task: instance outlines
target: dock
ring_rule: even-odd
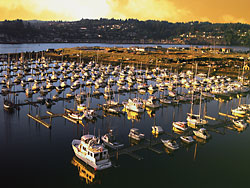
[[[220,112],[218,114],[221,116],[228,117],[234,119],[238,119],[238,117],[231,115]]]
[[[157,145],[162,143],[160,139],[156,140],[158,141],[151,141],[151,142],[148,140],[143,140],[142,142],[132,146],[116,151],[110,153],[110,157],[118,157],[120,155],[128,155],[133,158],[137,160],[141,160],[144,158],[135,153],[135,152],[143,149],[147,149],[154,152],[158,154],[162,154],[163,152],[158,149],[154,148],[153,146]]]
[[[41,117],[37,116],[34,116],[28,113],[27,116],[32,119],[41,124],[47,128],[51,128],[51,124],[46,123],[48,122],[43,121]]]

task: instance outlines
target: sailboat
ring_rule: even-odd
[[[192,127],[192,126],[196,127],[194,126],[199,126],[207,124],[209,122],[206,120],[201,118],[201,106],[202,94],[202,90],[201,88],[200,101],[199,110],[199,114],[193,114],[193,99],[194,101],[193,94],[195,92],[192,92],[192,99],[191,108],[191,112],[186,115],[188,115],[187,118],[188,125]],[[197,73],[197,63],[196,66],[196,72],[195,76]],[[196,80],[196,75],[195,78]]]
[[[186,115],[188,115],[187,117],[187,121],[189,126],[199,126],[207,124],[209,122],[206,120],[201,118],[201,99],[202,93],[200,96],[200,101],[199,114],[193,114],[193,93],[192,96],[192,101],[191,108],[191,112]]]

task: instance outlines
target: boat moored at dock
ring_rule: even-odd
[[[108,151],[103,145],[99,143],[99,141],[95,136],[91,135],[83,135],[81,138],[81,140],[76,140],[75,138],[72,142],[72,147],[76,156],[83,161],[92,167],[96,170],[103,170],[111,167],[112,166],[111,162],[109,158]]]

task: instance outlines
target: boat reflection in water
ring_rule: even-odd
[[[165,152],[170,156],[174,156],[174,150],[172,150],[166,147],[164,147]]]
[[[203,139],[199,137],[195,136],[193,136],[194,140],[199,143],[202,144],[202,145],[207,143],[209,139]]]
[[[155,117],[155,110],[151,109],[153,108],[146,107],[146,111],[150,118]]]
[[[79,174],[79,176],[83,182],[85,179],[86,184],[101,184],[101,176],[103,172],[97,171],[90,167],[85,163],[81,161],[76,157],[74,156],[72,160],[71,161],[72,164],[77,167]]]
[[[185,132],[181,130],[176,128],[177,127],[172,127],[173,132],[177,134],[181,134],[180,135],[184,133]]]
[[[130,137],[129,136],[129,140],[130,146],[138,145],[140,143],[144,141],[140,140],[137,140]]]
[[[128,110],[124,108],[123,111],[126,112],[127,112],[127,119],[129,120],[133,120],[140,121],[141,117],[141,113],[136,112]]]
[[[233,125],[233,127],[236,131],[240,133],[246,130],[247,129],[243,127],[239,127],[235,125]]]

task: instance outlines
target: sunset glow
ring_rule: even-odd
[[[95,19],[104,18],[112,18],[121,19],[132,18],[142,20],[164,20],[172,22],[204,21],[228,23],[233,22],[250,23],[250,14],[248,10],[249,1],[245,0],[232,1],[220,0],[222,1],[210,0],[208,4],[204,1],[196,0],[187,1],[179,0],[72,0],[68,1],[54,0],[2,0],[0,3],[0,20],[10,19],[11,20],[18,19],[31,20],[35,19],[42,20],[79,20],[83,18]]]

